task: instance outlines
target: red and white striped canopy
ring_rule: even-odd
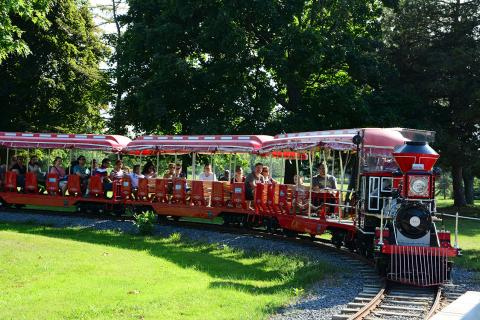
[[[121,152],[131,140],[127,137],[116,135],[86,134],[64,134],[42,133],[27,133],[5,132],[0,132],[0,146],[11,148],[32,148],[55,149],[78,149],[99,150],[111,152]]]
[[[383,154],[390,155],[395,147],[402,144],[406,141],[414,140],[429,141],[433,141],[434,136],[434,132],[418,130],[398,128],[362,128],[358,129],[332,130],[325,131],[307,132],[283,134],[276,135],[273,139],[264,143],[260,152],[263,153],[269,153],[275,151],[287,150],[298,151],[318,148],[324,148],[336,150],[355,150],[356,146],[352,140],[355,135],[360,134],[363,138],[363,150],[368,153],[373,154]]]
[[[162,153],[188,153],[192,152],[205,153],[257,153],[265,142],[274,138],[270,136],[260,135],[193,135],[189,136],[185,135],[168,135],[162,136],[149,135],[139,137],[129,143],[127,147],[127,152],[133,154],[139,154],[146,155],[159,152]]]

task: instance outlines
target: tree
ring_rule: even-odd
[[[480,1],[476,0],[469,1],[405,0],[400,2],[393,12],[390,25],[385,28],[392,31],[388,38],[391,60],[398,70],[398,81],[393,84],[396,90],[401,89],[407,98],[400,112],[407,126],[431,129],[437,131],[437,148],[442,157],[442,161],[450,167],[452,172],[455,206],[462,206],[466,204],[463,182],[463,170],[478,158],[480,111]]]
[[[144,0],[130,2],[129,10],[122,21],[128,28],[120,39],[118,63],[120,75],[119,85],[126,96],[122,99],[127,121],[139,131],[196,133],[223,132],[274,132],[280,130],[302,130],[355,125],[361,123],[366,106],[364,99],[374,85],[377,72],[375,51],[380,44],[376,35],[380,30],[378,19],[382,10],[377,1],[281,1],[277,0],[259,1],[186,1],[180,2]]]
[[[28,19],[20,17],[12,17],[13,22],[25,31],[23,39],[33,53],[25,57],[8,57],[0,67],[0,103],[2,114],[0,125],[3,130],[76,132],[83,131],[101,131],[104,127],[100,113],[106,106],[108,99],[108,88],[105,74],[99,68],[99,63],[106,55],[106,49],[99,39],[86,2],[73,0],[57,0],[52,2],[47,17],[51,24],[46,31]]]
[[[25,31],[18,25],[14,23],[15,17],[20,17],[25,20],[27,20],[34,24],[39,28],[46,29],[49,23],[46,17],[50,1],[51,0],[13,0],[9,1],[2,1],[0,8],[0,63],[11,54],[23,55],[24,56],[31,53],[30,49],[27,44],[22,38],[22,36]]]

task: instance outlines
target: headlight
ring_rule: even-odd
[[[429,197],[429,176],[417,176],[413,175],[408,177],[409,179],[409,183],[408,196],[411,197]]]

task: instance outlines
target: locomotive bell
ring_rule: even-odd
[[[400,169],[404,173],[412,170],[431,171],[436,162],[439,157],[438,153],[437,153],[431,148],[427,142],[409,141],[403,145],[396,148],[393,153],[394,158]]]

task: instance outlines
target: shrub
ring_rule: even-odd
[[[156,221],[156,216],[154,212],[150,211],[146,211],[141,214],[136,214],[134,215],[135,221],[134,223],[142,235],[149,235],[153,233],[155,227]]]

